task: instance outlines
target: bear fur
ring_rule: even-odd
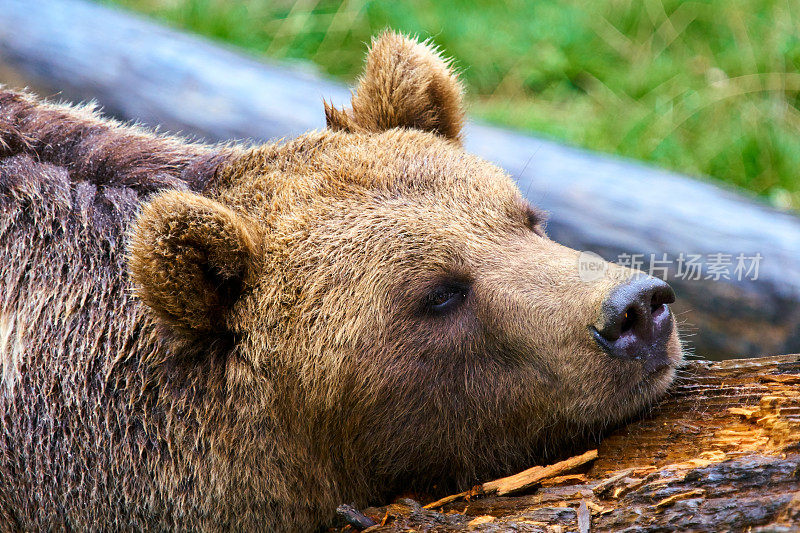
[[[0,88],[0,528],[4,530],[311,530],[330,524],[338,503],[376,503],[403,490],[446,491],[465,489],[492,476],[507,475],[559,453],[567,442],[637,413],[667,388],[682,355],[677,331],[670,336],[667,369],[649,374],[640,361],[609,358],[591,339],[586,327],[600,319],[603,299],[631,272],[609,264],[607,276],[590,284],[578,279],[577,253],[547,239],[541,213],[527,203],[507,173],[463,150],[461,89],[450,65],[429,46],[390,32],[375,41],[349,110],[324,105],[329,127],[291,140],[256,147],[194,144],[102,118],[90,108],[45,103],[30,95]]]

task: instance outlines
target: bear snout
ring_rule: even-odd
[[[675,301],[675,294],[672,288],[664,281],[648,276],[638,276],[617,286],[611,291],[602,304],[601,320],[589,327],[591,335],[603,351],[615,358],[627,360],[643,360],[647,372],[654,372],[668,366],[670,362],[667,345],[674,328],[674,321],[668,305]]]

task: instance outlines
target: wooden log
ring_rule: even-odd
[[[554,239],[579,250],[592,250],[613,261],[622,253],[672,260],[666,275],[680,298],[674,307],[699,355],[715,358],[800,351],[800,220],[792,215],[776,211],[741,194],[636,163],[563,146],[543,139],[470,123],[466,133],[466,148],[508,169],[532,202],[551,212],[548,231]],[[322,98],[341,104],[349,99],[348,89],[313,74],[261,62],[126,13],[81,0],[0,0],[0,81],[17,84],[28,83],[44,95],[53,94],[74,101],[95,99],[112,115],[215,141],[233,138],[261,140],[294,135],[323,126]],[[700,254],[705,270],[699,280],[676,279],[680,254]],[[750,257],[761,254],[757,279],[737,280],[734,270],[738,253]],[[707,268],[718,252],[734,263],[727,268],[728,279],[714,280]]]
[[[502,496],[524,491],[537,485],[543,480],[557,476],[562,473],[567,472],[594,460],[597,458],[597,450],[590,450],[578,456],[572,457],[548,466],[536,466],[514,475],[484,483],[470,490],[442,498],[424,506],[427,509],[435,509],[464,498],[482,497],[488,495],[495,495]]]
[[[363,512],[378,523],[366,532],[425,531],[542,531],[571,530],[617,531],[631,528],[640,531],[796,531],[800,526],[800,354],[774,357],[720,362],[697,361],[688,365],[666,399],[647,416],[616,431],[601,442],[596,459],[582,476],[562,476],[560,483],[546,484],[517,497],[471,495],[470,500],[456,499],[431,509],[407,498],[384,507],[367,509]]]

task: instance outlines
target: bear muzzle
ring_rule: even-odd
[[[671,362],[668,347],[668,342],[674,330],[674,320],[668,305],[675,301],[675,294],[672,288],[664,281],[648,276],[642,275],[627,281],[616,287],[611,291],[602,304],[601,321],[589,327],[590,333],[601,349],[612,357],[624,360],[641,360],[646,374],[651,374],[670,366]]]

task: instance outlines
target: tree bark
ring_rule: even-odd
[[[623,254],[640,254],[646,271],[652,256],[670,261],[666,278],[675,289],[679,299],[673,307],[698,354],[708,359],[800,351],[800,218],[775,210],[735,192],[640,164],[571,148],[542,139],[471,123],[465,132],[467,149],[508,169],[530,201],[551,213],[547,231],[555,240],[578,250],[591,250],[614,262]],[[0,0],[0,83],[29,84],[43,96],[57,94],[71,101],[96,100],[113,116],[215,141],[242,138],[262,141],[324,127],[323,97],[341,106],[350,99],[347,88],[306,71],[292,70],[258,61],[126,13],[82,0]],[[700,255],[704,269],[699,280],[677,275],[680,253]],[[762,256],[757,276],[736,276],[734,270],[737,255]],[[718,252],[734,263],[719,280],[707,270]]]
[[[540,481],[539,488],[515,497],[492,496],[461,498],[430,509],[405,498],[385,507],[365,509],[364,514],[377,522],[368,532],[427,531],[616,531],[625,530],[648,531],[797,531],[800,526],[800,354],[716,363],[701,361],[689,363],[665,400],[648,416],[619,429],[601,442],[596,459],[587,469]]]

